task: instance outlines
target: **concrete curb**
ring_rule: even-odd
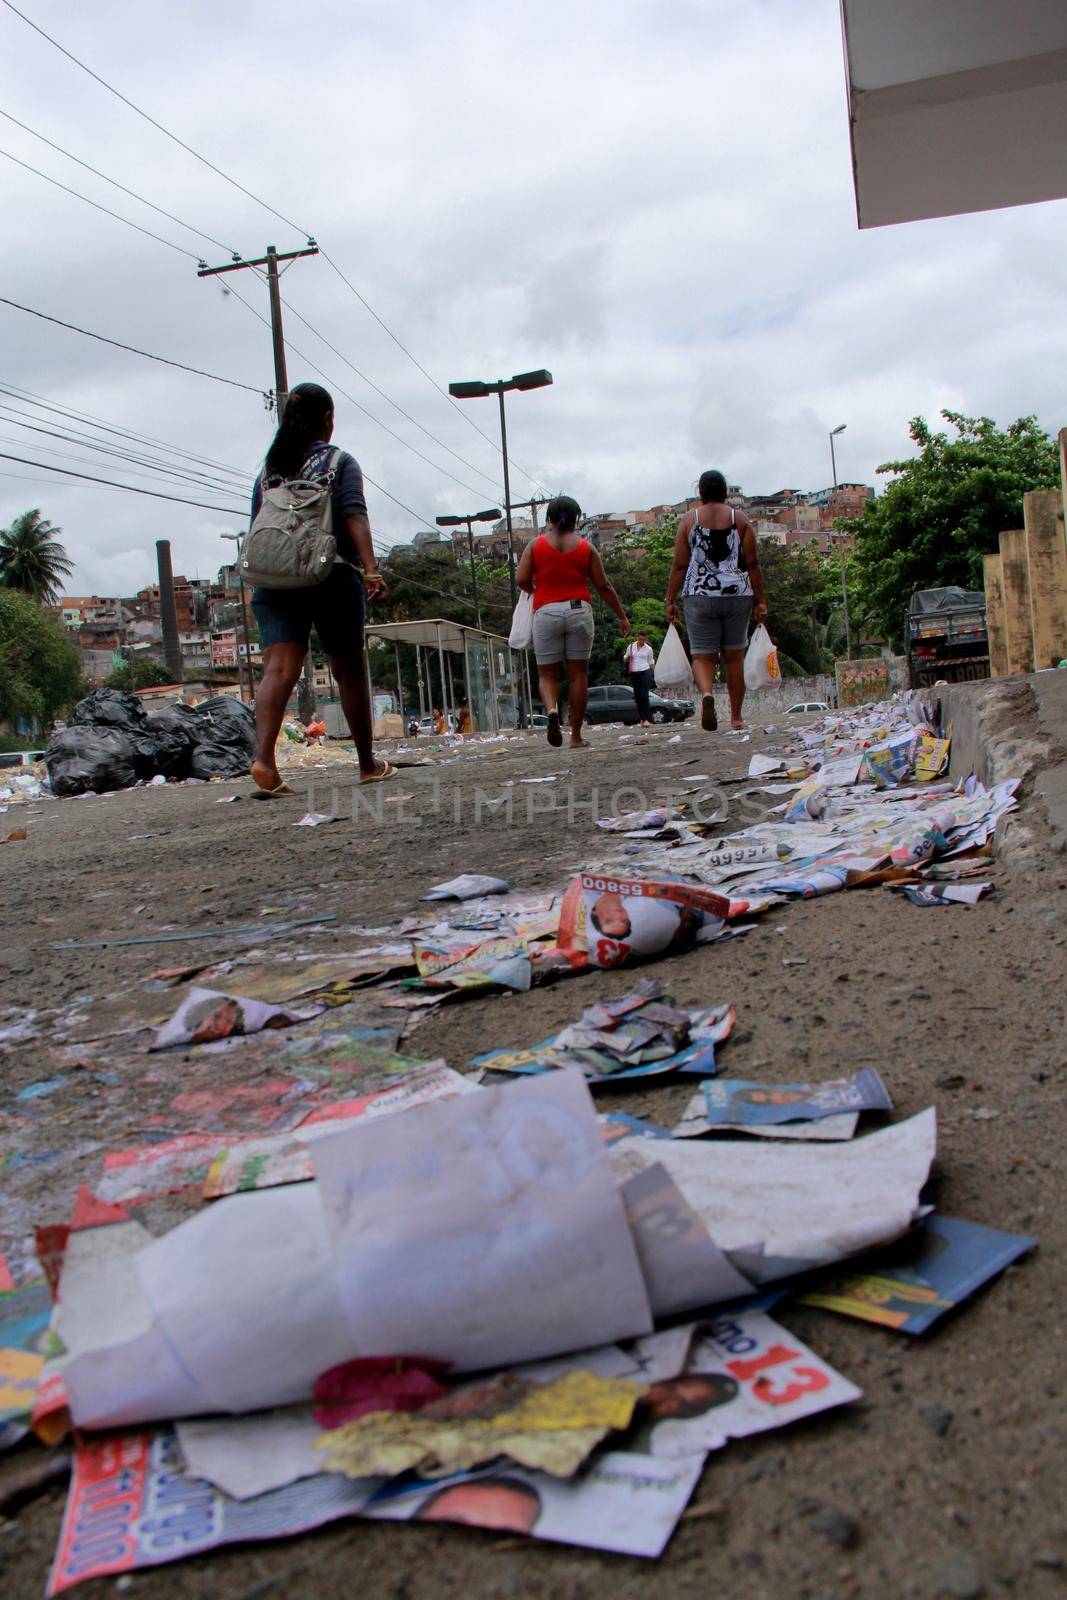
[[[1053,849],[1067,852],[1067,671],[1050,671],[1031,675],[944,686],[939,690],[942,726],[953,735],[949,776],[957,780],[973,772],[988,786],[1011,779],[1020,779],[1023,797],[1030,791],[1041,804],[1053,836]],[[1012,865],[1028,866],[1035,863],[1041,848],[1032,827],[1016,812],[1006,818],[997,833],[996,856]]]

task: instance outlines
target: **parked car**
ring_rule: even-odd
[[[817,701],[810,701],[806,702],[799,702],[787,708],[787,714],[827,713],[830,709],[828,703]]]
[[[632,688],[626,685],[602,685],[589,688],[586,719],[591,725],[618,722],[633,726],[641,721]],[[681,721],[693,715],[694,709],[692,702],[667,700],[653,693],[649,697],[652,720],[661,723]]]

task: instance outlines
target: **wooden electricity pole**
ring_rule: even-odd
[[[273,244],[267,246],[265,257],[247,260],[236,255],[231,263],[211,268],[201,261],[196,272],[200,278],[246,269],[265,267],[269,296],[275,382],[274,387],[276,417],[280,423],[288,396],[288,386],[279,281],[278,263],[318,254],[318,245],[310,237],[306,248],[279,254]],[[312,720],[316,707],[313,664],[310,649],[305,659],[298,697],[300,716],[305,723]],[[240,574],[240,553],[238,553],[238,570]],[[247,648],[247,626],[245,622],[246,642]]]

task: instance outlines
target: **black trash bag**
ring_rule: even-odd
[[[198,708],[175,701],[149,712],[147,720],[153,728],[183,729],[188,733],[191,743],[194,744],[210,737],[211,727],[208,719],[204,717]]]
[[[256,747],[254,714],[251,709],[232,696],[218,695],[201,702],[197,709],[209,720],[211,727],[209,738],[211,742],[245,752],[250,759],[254,754]]]
[[[147,719],[148,738],[152,741],[152,775],[160,774],[169,779],[183,779],[191,775],[191,757],[197,743],[210,737],[210,724],[194,708],[177,704],[149,713]]]
[[[131,739],[118,727],[77,724],[57,730],[53,735],[44,755],[52,792],[58,796],[74,796],[89,792],[99,793],[128,787],[136,783],[138,759]]]
[[[212,740],[197,745],[191,753],[190,766],[190,776],[201,779],[243,777],[249,773],[251,764],[251,752]]]
[[[67,718],[68,725],[86,725],[96,727],[115,727],[129,734],[144,730],[146,715],[143,704],[137,696],[129,692],[113,689],[101,688],[79,701]]]

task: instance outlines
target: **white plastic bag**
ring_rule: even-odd
[[[654,668],[654,681],[658,687],[688,687],[692,681],[692,674],[690,662],[675,625],[672,623],[668,628]]]
[[[509,638],[509,644],[512,649],[526,650],[532,643],[533,600],[532,594],[523,591],[520,596],[514,610]]]
[[[777,651],[763,623],[757,625],[751,637],[745,658],[744,675],[746,689],[753,690],[775,686],[780,683],[781,675]]]

